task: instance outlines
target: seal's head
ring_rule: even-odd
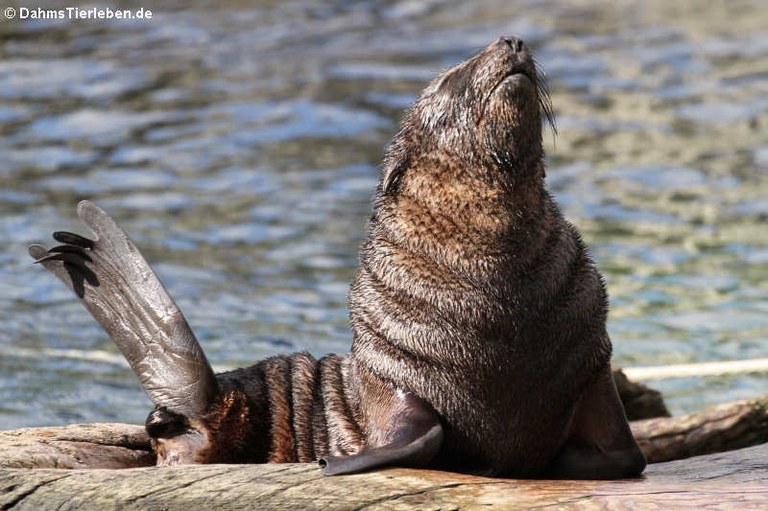
[[[384,164],[382,187],[384,192],[396,185],[405,169],[424,159],[430,160],[434,155],[455,160],[466,168],[498,168],[503,170],[522,172],[526,169],[536,167],[543,155],[542,144],[542,115],[554,127],[552,108],[544,81],[538,73],[531,53],[520,39],[513,37],[501,37],[474,57],[443,72],[429,84],[403,120],[400,131],[393,141]]]

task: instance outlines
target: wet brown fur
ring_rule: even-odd
[[[349,406],[352,401],[346,392],[350,384],[346,382],[349,359],[331,354],[318,360],[305,352],[273,357],[249,367],[216,375],[223,392],[203,417],[194,419],[178,416],[157,409],[151,413],[147,423],[160,466],[187,463],[262,463],[311,462],[328,455],[348,455],[357,453],[364,444],[356,415]],[[167,432],[160,432],[151,426],[173,423],[178,425]]]
[[[351,287],[350,310],[353,333],[352,359],[361,379],[362,420],[377,414],[377,392],[393,386],[421,397],[435,408],[446,431],[446,438],[435,465],[446,468],[528,476],[540,474],[565,443],[577,403],[587,385],[609,364],[611,346],[605,328],[607,300],[603,282],[575,228],[565,221],[544,184],[541,116],[550,117],[549,103],[528,51],[514,52],[502,38],[475,57],[451,69],[434,80],[406,116],[386,158],[367,237],[361,252],[361,271]],[[370,438],[379,431],[365,431]]]

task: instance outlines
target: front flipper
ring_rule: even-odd
[[[325,475],[338,475],[360,472],[386,466],[419,467],[427,465],[439,451],[443,438],[443,428],[436,413],[428,403],[412,394],[396,391],[392,399],[391,407],[386,411],[391,413],[390,418],[384,425],[383,434],[376,435],[382,437],[377,445],[368,446],[357,455],[327,457],[318,461]]]
[[[646,465],[646,461],[631,432],[611,374],[610,367],[606,367],[586,390],[576,407],[568,438],[564,446],[550,465],[544,476],[561,479],[614,479],[635,477],[641,474]]]
[[[71,288],[120,349],[137,375],[146,393],[154,404],[176,414],[190,418],[201,417],[219,395],[218,383],[202,349],[188,325],[186,320],[138,249],[119,226],[102,210],[89,201],[82,201],[77,208],[78,215],[95,233],[97,239],[93,240],[71,233],[57,232],[52,237],[63,244],[49,250],[41,245],[30,245],[29,252],[32,257]]]

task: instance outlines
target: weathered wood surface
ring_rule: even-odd
[[[349,476],[323,477],[315,465],[215,465],[115,470],[42,470],[0,469],[0,510],[77,509],[283,509],[366,510],[509,509],[524,509],[547,506],[556,509],[681,509],[768,510],[768,444],[743,450],[652,465],[641,479],[616,481],[537,481],[492,479],[425,470],[392,469]]]
[[[17,468],[58,468],[65,469],[88,468],[129,468],[154,465],[154,456],[150,448],[149,439],[143,426],[115,423],[97,423],[95,424],[82,424],[59,427],[27,428],[0,432],[0,467]]]
[[[542,506],[573,509],[768,509],[768,443],[740,450],[650,465],[642,479],[623,481],[533,481],[490,479],[433,471],[395,469],[350,476],[323,478],[315,465],[219,465],[155,468],[144,427],[125,424],[89,424],[60,427],[19,429],[0,433],[0,510],[13,509],[399,509],[474,509],[488,506],[506,510]],[[651,462],[768,442],[768,396],[709,408],[702,412],[674,418],[659,418],[633,422],[632,429]],[[106,470],[124,467],[145,467],[120,470]]]
[[[33,428],[5,431],[0,431],[0,467],[15,468],[119,468],[149,466],[153,464],[148,438],[142,426],[123,424],[85,424],[61,427]],[[651,463],[735,449],[768,442],[768,395],[760,398],[739,401],[709,408],[701,412],[671,418],[665,417],[632,422],[631,426],[636,438]]]

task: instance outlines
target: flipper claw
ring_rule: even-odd
[[[74,245],[82,248],[91,249],[94,247],[95,241],[84,237],[74,233],[63,231],[57,231],[52,234],[52,236],[55,240],[69,245]]]

